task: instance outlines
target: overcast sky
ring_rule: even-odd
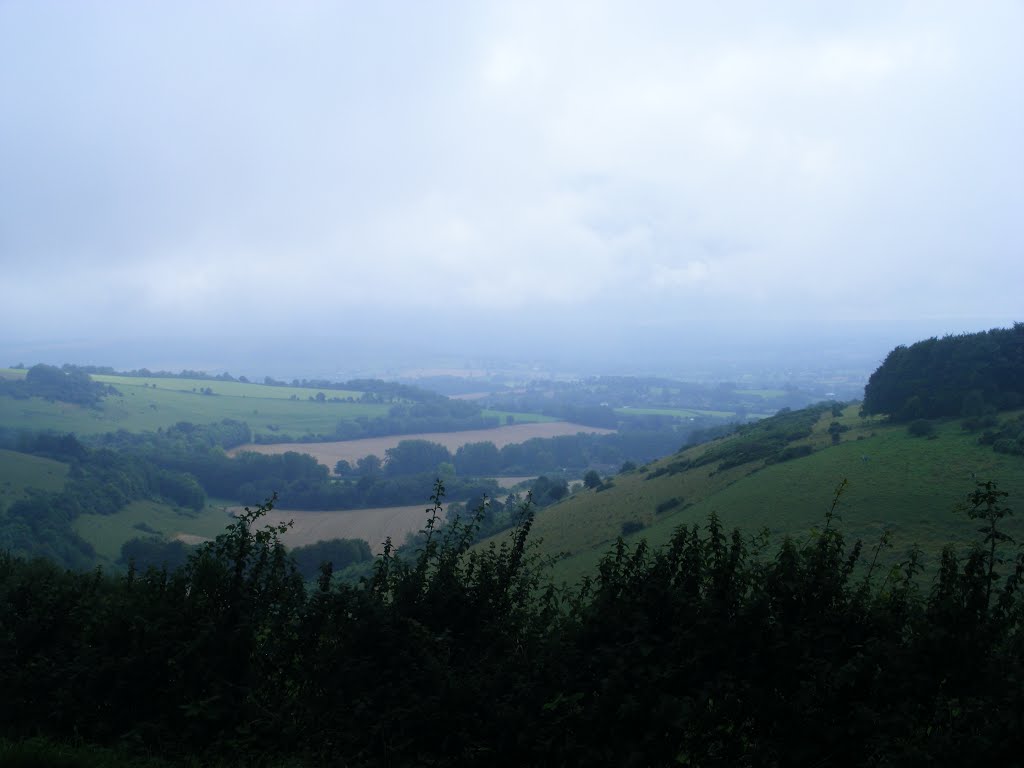
[[[401,336],[428,351],[499,343],[576,346],[604,339],[621,353],[633,338],[677,340],[697,335],[727,345],[738,338],[887,334],[897,340],[992,327],[1024,319],[1024,4],[1017,2],[522,2],[60,2],[0,0],[0,333],[7,343],[258,335],[369,338],[398,350]]]

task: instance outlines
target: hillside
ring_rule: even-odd
[[[40,456],[34,456],[0,448],[0,493],[7,504],[25,497],[27,489],[35,489],[54,492],[62,489],[68,474],[68,464]]]
[[[852,537],[864,537],[866,546],[873,546],[885,530],[891,531],[891,558],[901,557],[914,542],[923,547],[928,568],[945,542],[971,540],[975,526],[952,507],[975,487],[975,482],[994,478],[1010,495],[1010,504],[1024,496],[1024,459],[994,452],[990,446],[978,444],[978,434],[965,431],[958,420],[939,423],[932,438],[912,437],[905,426],[859,417],[857,404],[846,406],[839,417],[826,409],[816,415],[809,434],[786,443],[780,450],[796,457],[778,462],[761,456],[727,467],[772,433],[772,424],[802,413],[794,411],[759,422],[760,438],[748,431],[697,446],[610,479],[602,489],[583,490],[539,513],[533,529],[545,553],[568,555],[555,566],[556,579],[574,581],[591,572],[620,534],[629,540],[645,538],[653,545],[665,544],[680,525],[704,525],[713,511],[727,528],[737,526],[752,535],[766,527],[778,542],[784,534],[803,536],[822,522],[840,482],[849,481],[838,506],[843,531]],[[836,444],[829,430],[834,421],[844,428]]]

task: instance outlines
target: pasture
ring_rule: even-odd
[[[924,550],[926,567],[934,567],[941,547],[949,541],[975,542],[977,524],[954,510],[978,480],[996,479],[1001,489],[1011,492],[1007,505],[1020,509],[1024,493],[1024,462],[1020,457],[1000,454],[977,444],[977,435],[964,432],[956,420],[937,425],[935,440],[910,437],[905,427],[858,419],[854,405],[838,420],[851,428],[835,446],[826,430],[833,417],[824,414],[810,437],[798,442],[813,446],[814,452],[802,458],[766,466],[761,460],[717,472],[713,464],[648,478],[650,472],[682,458],[697,458],[707,447],[699,446],[614,478],[614,487],[601,492],[586,489],[540,512],[532,530],[548,553],[567,552],[571,555],[556,565],[557,578],[572,581],[591,571],[603,553],[610,549],[626,521],[638,521],[646,527],[626,538],[632,542],[644,537],[654,546],[666,543],[679,525],[706,524],[709,513],[716,512],[727,529],[738,526],[749,535],[767,527],[776,543],[785,535],[804,536],[813,528],[821,526],[837,485],[845,478],[849,482],[837,509],[841,528],[851,541],[862,537],[866,547],[874,546],[884,529],[891,532],[893,548],[882,557],[887,562],[897,562],[915,542]],[[1024,534],[1022,521],[1011,518],[1006,527],[1019,541]],[[658,514],[657,508],[675,498],[679,504]]]
[[[291,451],[308,454],[333,470],[337,461],[344,460],[353,465],[360,459],[371,454],[383,458],[387,449],[395,447],[403,440],[425,440],[443,445],[454,453],[462,444],[491,441],[499,449],[507,444],[518,443],[534,438],[546,438],[583,433],[607,434],[615,431],[606,429],[585,426],[562,421],[520,423],[488,429],[451,432],[410,434],[342,441],[314,443],[251,444],[233,449],[229,454],[234,455],[245,450],[270,455]]]
[[[71,522],[76,533],[92,545],[99,555],[113,564],[119,557],[122,544],[131,538],[158,535],[166,539],[178,538],[190,543],[211,539],[222,533],[231,520],[225,505],[212,503],[199,513],[179,510],[170,505],[151,501],[133,501],[118,512],[110,515],[80,515]]]
[[[248,382],[162,377],[132,377],[92,374],[93,380],[120,388],[122,386],[137,386],[183,392],[201,392],[207,388],[216,396],[269,399],[295,399],[304,400],[317,394],[317,389],[286,386],[273,386]],[[323,390],[326,398],[352,399],[357,400],[362,396],[362,392],[350,390]]]
[[[247,422],[254,432],[287,434],[298,437],[333,433],[338,421],[361,417],[373,418],[386,415],[390,405],[355,402],[330,402],[331,397],[359,397],[357,392],[325,391],[326,402],[307,399],[317,390],[204,380],[94,376],[96,380],[114,385],[122,394],[105,398],[100,408],[94,409],[36,398],[22,400],[0,396],[0,425],[16,429],[51,430],[89,436],[122,429],[135,432],[166,428],[180,421],[211,423],[227,418]],[[203,394],[206,387],[214,394]]]
[[[532,423],[555,422],[560,420],[554,417],[536,413],[518,412],[489,409],[482,409],[481,413],[485,417],[493,417],[498,418],[500,424],[525,423]]]
[[[8,450],[0,449],[0,506],[5,506],[24,497],[27,489],[33,488],[51,492],[60,491],[64,486],[68,473],[68,465],[58,461]]]

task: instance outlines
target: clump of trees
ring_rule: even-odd
[[[923,340],[908,346],[898,346],[890,352],[883,363],[871,376],[865,390],[863,410],[867,414],[886,414],[895,420],[909,422],[916,419],[951,417],[979,418],[988,406],[996,410],[1017,408],[1024,404],[1024,323],[1017,322],[1012,328]]]
[[[815,536],[777,544],[725,529],[713,514],[704,526],[681,527],[663,549],[617,541],[591,578],[574,590],[546,584],[546,564],[530,546],[531,508],[525,507],[503,545],[471,549],[477,517],[440,527],[441,488],[436,488],[434,512],[414,554],[402,557],[389,545],[361,584],[341,583],[325,567],[311,590],[279,540],[285,526],[259,526],[269,505],[248,511],[178,569],[133,570],[122,576],[66,571],[47,562],[0,554],[0,734],[15,743],[31,736],[110,747],[132,754],[161,754],[174,761],[232,764],[659,765],[815,765],[1005,764],[1020,748],[1019,713],[1024,710],[1024,605],[1021,594],[1024,554],[1010,550],[1005,492],[984,482],[966,500],[962,509],[980,523],[981,539],[965,556],[947,546],[932,586],[922,585],[920,553],[913,551],[893,570],[878,569],[878,550],[846,541],[831,511]]]
[[[806,444],[794,445],[795,442],[810,436],[814,426],[823,414],[832,411],[836,404],[827,401],[796,411],[782,409],[776,415],[756,422],[733,426],[729,431],[733,438],[727,441],[712,443],[700,454],[690,459],[680,458],[647,474],[647,480],[667,474],[676,474],[691,468],[715,464],[715,471],[722,471],[754,461],[763,461],[767,464],[782,462],[806,456],[813,452],[812,446]]]
[[[121,394],[114,387],[93,381],[90,375],[81,369],[71,366],[57,367],[38,363],[27,370],[23,380],[0,380],[0,394],[20,398],[38,397],[52,401],[57,401],[94,408],[99,406],[105,396]]]

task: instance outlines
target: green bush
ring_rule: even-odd
[[[141,766],[149,753],[185,765],[826,765],[1005,765],[1007,750],[1017,749],[1024,701],[1024,602],[1020,588],[1024,559],[1003,529],[1006,495],[992,483],[979,484],[961,508],[982,532],[972,551],[947,546],[928,589],[921,589],[921,554],[913,550],[892,570],[876,568],[885,539],[867,554],[838,530],[834,503],[818,533],[773,543],[725,529],[713,513],[704,525],[681,526],[663,548],[617,540],[592,577],[574,590],[546,584],[547,565],[530,545],[533,509],[527,504],[504,544],[473,548],[479,515],[442,525],[443,485],[437,484],[427,525],[411,554],[398,553],[390,543],[361,584],[340,583],[327,571],[308,589],[280,542],[281,526],[258,527],[270,504],[246,512],[175,572],[81,573],[0,553],[0,658],[14,662],[0,665],[0,765],[131,766],[88,744],[133,749]],[[49,741],[24,753],[23,741],[39,733]],[[643,528],[636,519],[623,523],[624,536]]]
[[[678,497],[673,497],[658,504],[655,509],[656,514],[661,514],[677,507],[684,501]]]
[[[645,525],[640,520],[630,520],[622,523],[621,528],[621,535],[624,537],[638,532],[644,529]]]
[[[916,419],[910,423],[907,429],[909,434],[914,437],[927,437],[933,435],[935,431],[934,423],[926,419]]]

